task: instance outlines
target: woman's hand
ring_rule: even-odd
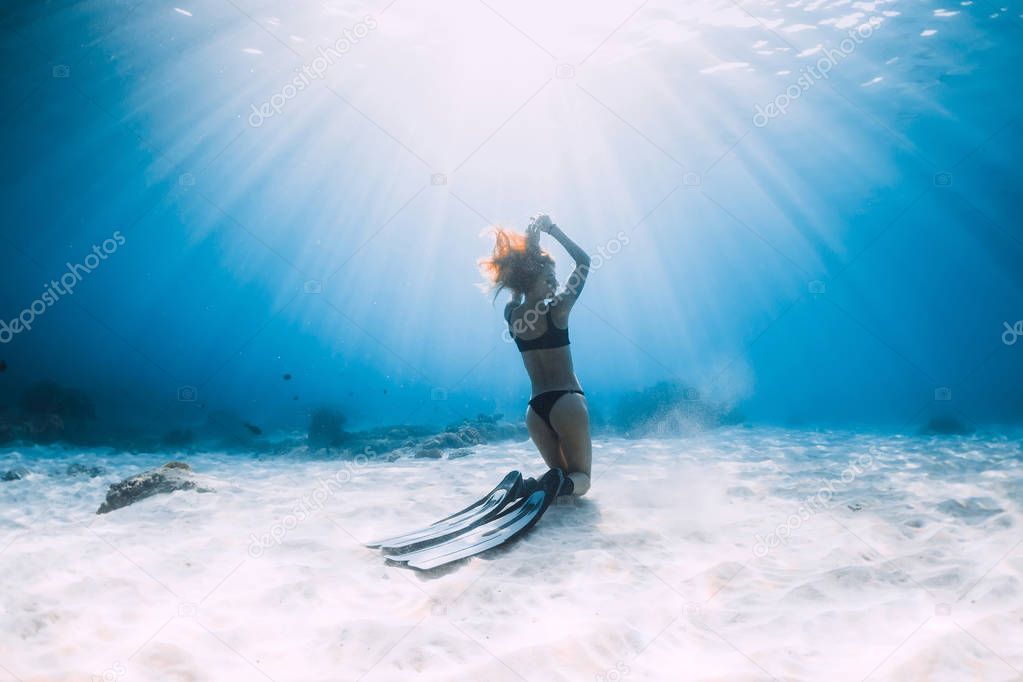
[[[550,233],[551,229],[554,225],[550,217],[546,214],[541,213],[532,217],[530,224],[527,230],[534,229],[540,232]]]
[[[540,237],[542,233],[537,226],[531,223],[526,228],[525,233],[527,241],[527,248],[539,249]]]

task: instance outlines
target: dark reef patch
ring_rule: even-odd
[[[313,449],[321,449],[339,447],[344,443],[346,436],[344,429],[346,419],[343,413],[336,409],[328,407],[321,407],[314,410],[310,416],[307,439],[308,446]]]
[[[921,429],[921,434],[932,435],[966,435],[972,432],[972,429],[955,417],[950,415],[941,415],[931,418]]]

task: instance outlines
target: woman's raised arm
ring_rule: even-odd
[[[560,303],[569,299],[572,303],[580,294],[585,284],[590,268],[590,258],[588,254],[556,225],[550,219],[547,215],[542,214],[534,218],[531,226],[548,233],[557,240],[575,261],[576,266],[566,282],[563,291],[558,294],[557,298]]]

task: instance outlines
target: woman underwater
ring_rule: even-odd
[[[481,269],[498,292],[507,288],[512,295],[504,310],[504,316],[531,381],[532,390],[526,413],[526,424],[532,439],[548,467],[563,470],[573,482],[573,495],[584,495],[590,487],[592,449],[586,400],[573,368],[568,331],[569,315],[585,284],[590,266],[590,257],[543,213],[533,218],[524,235],[497,227],[495,245],[491,256],[480,261]],[[574,260],[576,265],[564,288],[558,293],[554,259],[540,247],[541,233],[547,233],[560,243]]]

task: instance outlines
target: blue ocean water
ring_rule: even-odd
[[[1019,422],[1023,410],[1023,234],[1019,219],[1021,5],[1015,2],[728,2],[559,5],[457,1],[424,5],[396,3],[9,2],[2,11],[2,195],[5,256],[0,276],[0,401],[10,414],[33,383],[46,379],[86,394],[103,429],[165,432],[201,423],[211,411],[229,411],[267,431],[305,428],[311,409],[328,404],[346,415],[350,428],[399,423],[441,424],[483,412],[519,417],[530,390],[515,347],[502,339],[501,304],[480,292],[476,260],[489,250],[488,225],[523,228],[531,214],[543,210],[600,260],[572,320],[572,351],[598,427],[612,428],[636,395],[664,381],[751,424],[919,427],[937,416],[968,428]],[[551,243],[562,277],[569,257]],[[53,289],[70,272],[71,292]]]
[[[487,1],[11,0],[0,8],[0,576],[0,679],[431,680],[1018,679],[1023,608],[1023,439],[1023,227],[1019,221],[1023,111],[1018,92],[1023,6],[1016,0],[741,0],[561,2]],[[491,248],[491,225],[522,229],[541,210],[593,255],[591,276],[571,319],[572,356],[592,414],[594,485],[586,497],[561,496],[523,538],[428,574],[388,564],[363,542],[419,526],[465,506],[510,469],[533,475],[545,469],[521,422],[531,387],[501,318],[504,301],[481,291],[477,260]],[[571,259],[550,241],[563,280]]]

